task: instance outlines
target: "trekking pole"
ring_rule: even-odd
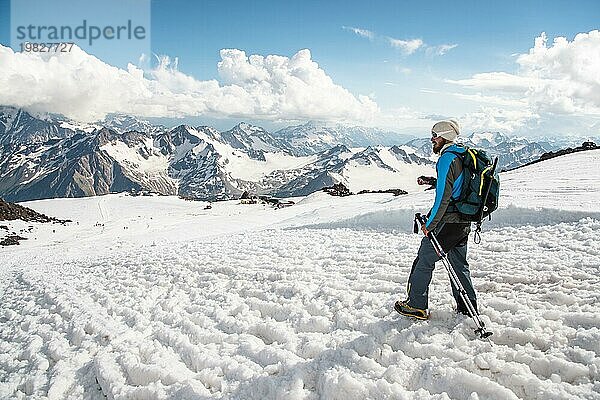
[[[466,306],[469,315],[474,321],[477,327],[477,328],[474,332],[479,335],[481,339],[488,339],[493,333],[486,330],[485,325],[481,319],[477,311],[473,305],[459,279],[446,254],[435,236],[433,232],[429,232],[427,236],[430,240],[436,252],[441,259],[449,275],[451,283],[456,290],[458,291],[460,298]],[[415,222],[419,222],[422,226],[427,222],[425,217],[424,217],[419,213],[415,213]]]

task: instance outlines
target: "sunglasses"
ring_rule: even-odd
[[[457,133],[455,130],[451,130],[447,131],[444,131],[439,133],[439,134],[435,132],[431,131],[432,138],[435,138],[440,137],[441,134],[444,134],[454,132],[458,135],[458,131]]]

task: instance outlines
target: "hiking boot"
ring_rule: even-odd
[[[402,315],[416,318],[422,320],[428,319],[428,314],[426,310],[422,309],[415,308],[408,305],[407,301],[397,301],[394,306],[394,308],[398,313]]]

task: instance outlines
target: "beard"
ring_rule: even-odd
[[[446,143],[447,143],[445,139],[440,140],[442,141],[437,141],[433,143],[433,150],[434,154],[439,154]]]

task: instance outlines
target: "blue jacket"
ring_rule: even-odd
[[[430,211],[426,224],[426,228],[430,231],[434,230],[440,222],[464,222],[456,212],[448,208],[452,199],[456,200],[460,196],[463,180],[463,174],[462,159],[452,152],[460,153],[464,153],[466,148],[459,145],[453,144],[442,151],[442,153],[436,165],[437,178],[436,189],[436,194],[434,204]]]

